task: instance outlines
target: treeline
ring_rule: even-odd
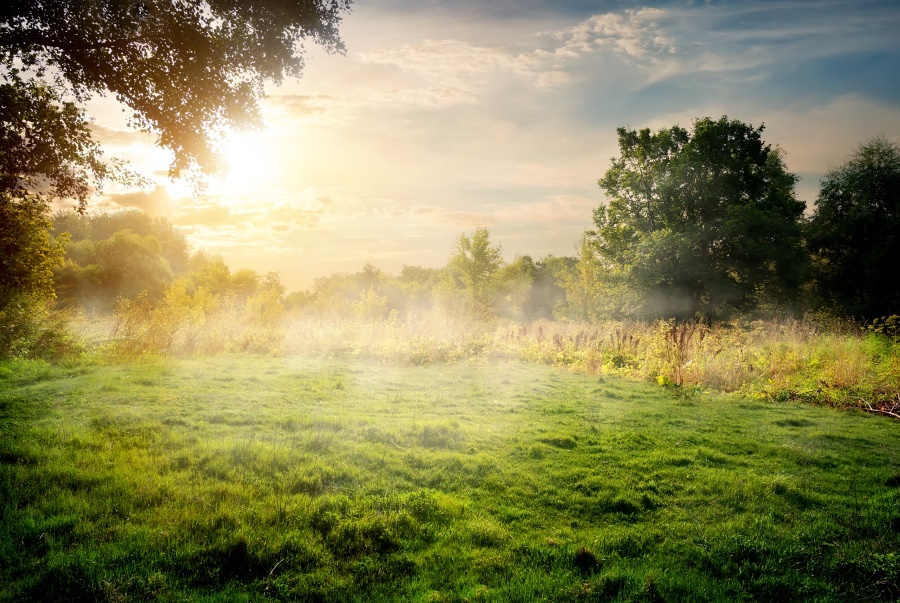
[[[164,218],[154,218],[136,209],[112,213],[84,214],[69,210],[52,215],[51,235],[58,241],[64,241],[65,260],[53,270],[57,308],[78,309],[93,313],[114,312],[137,302],[154,305],[170,304],[177,298],[214,300],[219,305],[247,304],[262,294],[270,297],[285,311],[378,320],[441,309],[448,313],[487,318],[495,316],[526,320],[566,316],[566,287],[577,259],[549,256],[537,261],[526,255],[506,264],[502,259],[500,246],[491,243],[487,229],[479,229],[471,236],[461,235],[446,267],[404,266],[397,275],[389,274],[368,263],[355,273],[340,273],[316,279],[312,288],[287,294],[276,272],[260,273],[250,269],[231,270],[222,257],[192,250],[183,234]]]
[[[608,317],[702,319],[710,320],[791,314],[821,309],[862,320],[896,313],[900,292],[895,270],[900,254],[900,148],[880,137],[861,145],[843,165],[826,173],[810,216],[795,195],[796,176],[786,169],[783,151],[762,141],[763,129],[725,118],[696,120],[691,131],[676,126],[657,131],[618,129],[620,155],[599,182],[609,202],[594,211],[594,230],[586,235],[584,254],[597,295],[591,297],[593,315]]]
[[[357,272],[318,278],[310,289],[287,294],[277,274],[244,269],[232,271],[222,258],[191,249],[182,232],[169,222],[134,210],[90,215],[68,210],[48,217],[41,202],[0,198],[2,265],[0,288],[0,350],[4,356],[60,345],[61,317],[50,308],[116,315],[122,341],[149,341],[150,349],[212,349],[271,347],[284,314],[382,321],[408,320],[428,313],[454,319],[567,320],[714,321],[796,316],[815,310],[863,322],[895,324],[900,285],[894,271],[900,260],[900,148],[881,137],[860,145],[844,164],[827,172],[811,214],[795,194],[796,176],[786,169],[783,152],[762,140],[763,128],[724,118],[695,120],[692,129],[618,130],[620,154],[598,182],[608,201],[594,211],[594,228],[583,235],[571,257],[522,255],[507,263],[485,227],[459,236],[443,267],[404,266],[398,274],[388,274],[368,263]],[[258,334],[235,330],[234,324],[256,325]]]
[[[221,257],[208,254],[201,250],[192,252],[184,234],[164,218],[154,218],[138,210],[128,210],[112,213],[83,214],[73,211],[59,212],[52,216],[51,234],[57,239],[66,238],[64,263],[54,270],[57,305],[62,308],[79,308],[93,312],[113,312],[118,304],[141,297],[150,302],[161,302],[176,288],[192,296],[200,292],[213,297],[244,302],[262,292],[273,290],[281,297],[285,291],[276,272],[263,274],[247,269],[232,271]]]

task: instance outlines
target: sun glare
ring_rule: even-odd
[[[277,153],[271,141],[267,140],[262,132],[252,134],[232,134],[222,148],[226,164],[226,172],[220,182],[226,192],[243,192],[259,190],[268,186],[276,174]]]

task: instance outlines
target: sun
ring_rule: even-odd
[[[278,152],[270,138],[262,131],[252,133],[235,133],[228,136],[221,148],[222,154],[225,161],[225,172],[219,183],[226,192],[250,192],[269,187],[277,174],[277,166],[279,159]]]

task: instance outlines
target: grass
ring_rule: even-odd
[[[900,596],[900,464],[898,424],[882,417],[792,402],[774,403],[714,394],[684,395],[675,389],[506,360],[394,367],[360,360],[243,355],[178,359],[147,358],[129,363],[9,361],[0,365],[0,601],[698,601],[897,600]]]
[[[828,406],[900,410],[900,337],[895,329],[886,329],[880,322],[867,326],[827,317],[713,324],[675,323],[671,321],[590,323],[540,320],[527,323],[448,316],[436,310],[379,320],[313,313],[289,315],[273,313],[263,320],[227,304],[209,309],[163,305],[155,308],[134,304],[122,307],[116,319],[82,317],[74,323],[88,349],[104,349],[115,357],[139,356],[145,352],[171,355],[233,353],[299,354],[352,359],[365,358],[396,365],[420,365],[480,359],[515,359],[558,366],[584,373],[617,375],[670,387],[739,393],[746,397],[776,401],[799,400]]]

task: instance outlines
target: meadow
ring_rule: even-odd
[[[637,380],[481,353],[398,362],[356,348],[307,354],[142,355],[126,360],[89,354],[53,363],[19,359],[0,362],[0,601],[750,601],[896,601],[900,596],[900,459],[897,422],[887,417],[777,397],[759,397]],[[508,332],[506,340],[533,335]]]

